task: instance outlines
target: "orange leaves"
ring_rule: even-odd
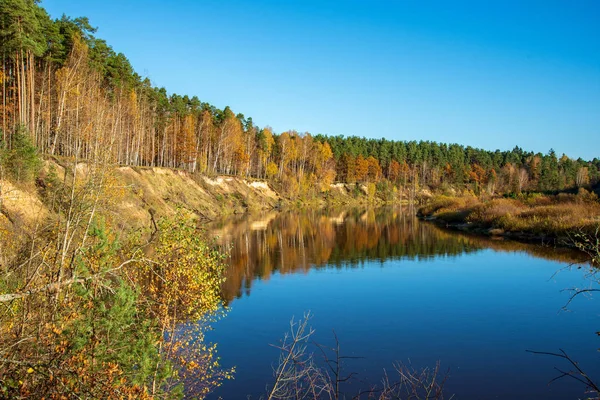
[[[236,166],[236,170],[239,174],[245,170],[248,166],[250,162],[250,155],[245,151],[243,147],[239,147],[234,153],[234,161]]]
[[[366,160],[362,155],[358,155],[355,161],[355,167],[354,171],[356,180],[360,182],[368,181],[373,182],[377,182],[382,176],[382,170],[378,160],[372,156],[369,156]]]
[[[480,166],[477,164],[473,164],[470,171],[469,172],[469,179],[476,183],[482,183],[485,179],[486,173],[484,169]]]
[[[400,165],[396,160],[392,160],[389,166],[389,168],[388,177],[391,182],[395,182],[399,179],[400,175]]]
[[[445,177],[451,179],[454,175],[454,170],[451,164],[450,163],[446,163],[446,164],[444,167],[444,173]]]
[[[369,181],[376,182],[380,179],[382,175],[382,171],[380,166],[379,161],[372,156],[367,157],[368,169],[368,175]]]
[[[369,171],[369,162],[365,159],[364,159],[362,155],[360,155],[356,158],[355,165],[355,177],[357,181],[365,181],[367,177],[367,175]]]

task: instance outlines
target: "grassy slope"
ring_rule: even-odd
[[[484,200],[472,196],[460,197],[452,197],[440,196],[433,199],[426,205],[419,209],[419,215],[430,218],[447,225],[469,230],[475,230],[483,233],[503,235],[523,239],[564,239],[577,232],[594,234],[600,225],[600,204],[596,195],[583,190],[576,195],[570,194],[561,194],[553,196],[535,195],[522,196],[516,199],[506,198],[499,198]]]

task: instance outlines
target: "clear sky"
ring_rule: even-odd
[[[87,16],[101,38],[128,57],[136,71],[172,93],[193,95],[220,108],[229,105],[235,113],[241,112],[261,127],[272,126],[277,133],[293,128],[301,132],[351,135],[398,140],[426,140],[469,145],[490,150],[508,150],[516,146],[545,153],[551,148],[574,158],[600,158],[600,0],[553,1],[421,0],[392,1],[374,0],[289,0],[185,0],[171,1],[145,0],[44,0],[42,4],[54,18],[64,13],[72,17]]]

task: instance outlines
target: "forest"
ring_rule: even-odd
[[[109,153],[106,160],[116,165],[178,168],[200,174],[227,174],[266,179],[292,198],[327,191],[332,182],[359,183],[375,183],[388,182],[401,190],[418,187],[467,189],[477,193],[519,193],[523,191],[553,192],[596,185],[600,177],[600,160],[574,159],[551,150],[546,154],[536,153],[516,147],[509,151],[475,149],[469,146],[422,141],[398,141],[314,134],[292,130],[276,133],[269,126],[259,127],[249,118],[226,107],[222,110],[195,96],[172,94],[136,73],[125,55],[114,51],[107,42],[95,36],[96,30],[86,17],[53,19],[34,0],[5,0],[0,5],[0,43],[2,54],[0,77],[2,88],[1,146],[6,158],[27,140],[41,154],[82,160],[91,159],[101,151]]]
[[[278,236],[271,229],[244,241],[260,244],[255,252],[231,255],[233,270],[227,276],[226,257],[197,222],[198,213],[178,208],[170,215],[158,215],[148,204],[148,226],[138,231],[126,231],[113,205],[132,193],[115,176],[115,166],[172,168],[188,176],[231,175],[268,181],[277,191],[293,201],[328,193],[333,183],[366,184],[367,188],[406,197],[423,188],[441,192],[516,196],[523,192],[580,192],[556,194],[557,202],[586,203],[575,209],[577,225],[598,198],[586,191],[597,188],[600,178],[600,160],[574,159],[551,150],[546,155],[517,148],[509,151],[490,151],[457,144],[338,136],[294,131],[276,132],[268,126],[258,127],[252,119],[227,107],[220,109],[192,94],[172,94],[135,72],[127,57],[96,36],[96,29],[86,17],[52,19],[37,0],[1,0],[0,5],[1,98],[0,145],[0,398],[159,398],[205,397],[236,372],[220,366],[216,344],[205,342],[205,334],[215,320],[225,315],[227,302],[239,294],[252,258],[274,259],[261,274],[267,279],[275,269],[277,249],[285,249],[290,260],[300,259],[295,247],[296,239],[313,243],[320,256],[317,264],[342,263],[341,249],[355,255],[412,257],[419,249],[402,240],[411,238],[409,228],[364,223],[358,214],[347,225],[357,237],[356,241],[322,217],[318,225],[310,219],[288,216],[278,221]],[[507,213],[522,210],[508,198],[491,205],[466,204],[473,212],[494,223]],[[6,198],[30,191],[36,194],[21,197],[22,209],[37,218],[30,225],[6,211]],[[441,237],[426,245],[436,255],[458,252]],[[455,214],[461,207],[444,197],[432,210]],[[510,230],[519,222],[503,218],[503,228]],[[543,217],[571,227],[554,213]],[[379,245],[378,237],[386,236],[390,245]],[[548,205],[533,195],[524,199]],[[44,158],[62,161],[43,166]],[[545,222],[537,213],[530,219]]]

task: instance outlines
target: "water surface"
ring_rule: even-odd
[[[328,345],[334,344],[332,329],[338,335],[343,355],[362,357],[345,362],[346,372],[357,372],[358,379],[345,388],[351,395],[366,382],[379,383],[384,370],[392,371],[394,362],[410,362],[414,368],[433,367],[439,360],[444,371],[449,370],[445,393],[458,399],[533,398],[561,399],[582,397],[585,386],[564,378],[548,385],[558,373],[553,367],[568,369],[568,365],[557,359],[526,353],[527,349],[554,352],[564,348],[591,375],[600,378],[599,341],[595,332],[600,329],[597,299],[580,297],[570,304],[568,311],[561,311],[571,294],[563,289],[589,286],[589,266],[567,268],[570,264],[582,260],[582,255],[573,252],[500,240],[492,240],[443,230],[431,224],[417,220],[409,210],[377,209],[272,213],[227,219],[213,224],[210,229],[224,248],[230,249],[228,279],[224,287],[224,296],[231,309],[228,315],[217,323],[208,339],[218,342],[223,365],[237,367],[236,380],[226,382],[213,396],[227,399],[258,398],[272,379],[272,367],[279,353],[270,344],[276,344],[286,331],[291,317],[299,318],[309,310],[312,315],[311,324],[316,330],[314,341]]]

